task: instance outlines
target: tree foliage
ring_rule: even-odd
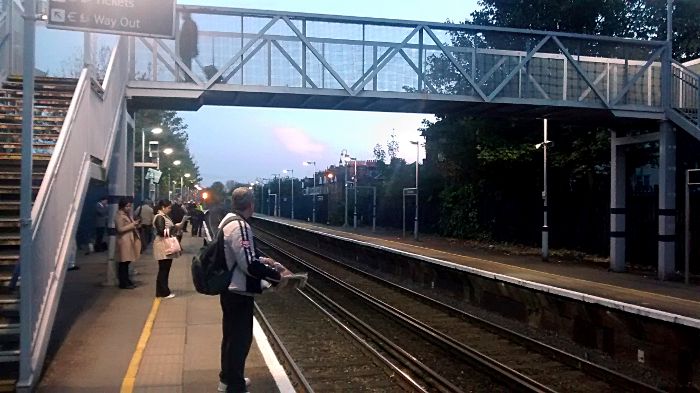
[[[427,140],[428,165],[425,172],[439,174],[443,183],[436,194],[440,215],[423,216],[424,221],[433,222],[443,235],[538,244],[542,213],[542,151],[535,149],[535,144],[542,141],[542,121],[536,119],[486,118],[451,113],[439,114],[436,122],[426,122],[422,131]],[[548,151],[550,213],[551,241],[553,245],[603,254],[607,253],[609,221],[610,130],[603,125],[577,124],[564,121],[549,121],[549,139],[556,142]],[[471,14],[473,24],[646,39],[663,40],[666,35],[666,0],[479,0],[480,9]],[[683,60],[700,56],[700,0],[676,0],[674,14],[674,57]],[[476,95],[473,89],[448,58],[441,54],[435,54],[427,57],[427,79],[440,93]],[[507,33],[461,31],[450,34],[453,46],[526,50],[536,43]],[[598,56],[611,57],[616,55],[614,45],[583,43],[575,51]],[[454,56],[467,70],[471,70],[470,57]],[[646,154],[646,160],[638,165],[653,164],[653,155]],[[482,87],[488,90],[490,81],[485,81]],[[476,81],[480,80],[481,70],[477,69]]]
[[[160,153],[160,167],[163,174],[160,182],[158,196],[167,197],[169,191],[175,190],[179,191],[181,178],[184,186],[191,188],[193,184],[199,183],[202,179],[197,165],[189,150],[187,143],[188,139],[187,126],[175,111],[141,110],[136,113],[135,154],[139,162],[142,156],[142,134],[145,138],[144,143],[145,148],[144,155],[148,161],[148,141],[158,141]],[[163,132],[156,135],[149,131],[156,127],[162,128]],[[168,147],[174,150],[171,155],[164,155],[163,150]],[[140,185],[141,172],[136,170],[136,183]],[[174,161],[181,161],[180,165],[174,165]],[[183,177],[187,173],[191,174],[189,178]]]

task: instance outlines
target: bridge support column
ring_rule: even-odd
[[[125,110],[124,113],[124,119],[125,129],[127,136],[127,156],[126,154],[127,161],[126,166],[127,170],[126,175],[127,176],[126,183],[126,195],[131,196],[135,196],[135,166],[134,168],[135,160],[135,131],[134,126],[135,124],[134,119],[134,115]],[[126,108],[126,104],[124,104],[124,108]]]
[[[615,130],[611,133],[611,179],[610,220],[610,271],[620,272],[624,271],[626,267],[626,235],[625,231],[626,209],[625,205],[626,191],[626,169],[625,150],[624,146],[616,143],[617,139]]]
[[[666,280],[672,277],[675,271],[676,221],[676,134],[669,120],[663,120],[660,125],[659,179],[658,239],[658,279]]]
[[[107,228],[109,236],[109,243],[107,272],[105,285],[110,286],[117,286],[117,267],[115,258],[116,236],[116,231],[114,221],[118,208],[118,203],[119,199],[127,195],[128,164],[130,154],[132,157],[132,169],[133,167],[133,143],[131,147],[132,151],[129,155],[128,130],[125,111],[125,116],[122,116],[121,123],[116,135],[108,175],[109,209],[109,216]]]

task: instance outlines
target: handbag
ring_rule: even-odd
[[[167,256],[177,257],[181,254],[182,250],[179,242],[176,237],[171,237],[170,234],[169,229],[166,228],[164,231],[164,237],[163,237],[165,248],[164,246],[164,251]]]

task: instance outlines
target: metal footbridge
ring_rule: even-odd
[[[95,34],[81,38],[84,53],[91,53],[95,41],[110,49],[104,65],[85,55],[85,64],[72,93],[43,92],[43,101],[68,100],[48,114],[39,100],[34,110],[43,121],[55,121],[56,112],[63,116],[41,140],[41,152],[49,162],[38,172],[25,174],[36,179],[34,193],[22,191],[23,218],[16,217],[20,202],[11,202],[11,216],[3,218],[7,231],[23,233],[21,245],[16,234],[9,236],[13,247],[20,247],[20,254],[5,255],[0,267],[0,313],[13,321],[0,327],[0,369],[8,370],[19,391],[32,391],[40,375],[63,284],[70,247],[90,178],[109,182],[112,215],[116,213],[116,198],[133,194],[134,112],[140,109],[196,110],[203,105],[247,106],[428,113],[451,113],[523,118],[556,118],[653,123],[660,131],[640,135],[611,133],[611,270],[625,270],[625,145],[659,141],[659,278],[666,279],[675,270],[676,214],[676,128],[700,140],[700,78],[696,63],[681,64],[672,59],[670,43],[566,33],[455,24],[193,6],[177,6],[177,22],[187,12],[197,24],[199,55],[193,59],[179,57],[179,34],[173,39],[118,37]],[[21,33],[24,11],[21,0],[0,0],[0,83],[18,89],[25,43]],[[6,89],[2,95],[4,107],[13,108],[12,121],[18,121],[23,93]],[[20,144],[15,124],[3,136],[14,150]],[[18,167],[19,153],[13,150],[4,160]],[[55,88],[56,81],[36,80],[45,89]],[[19,183],[18,175],[12,172],[6,180]],[[39,147],[35,129],[34,148]]]
[[[467,113],[510,116],[607,116],[650,119],[673,118],[687,131],[699,137],[697,112],[700,101],[697,73],[672,60],[666,41],[644,41],[609,37],[481,26],[222,8],[179,6],[179,12],[190,12],[199,27],[199,56],[191,62],[178,57],[178,40],[130,38],[132,71],[127,93],[134,107],[196,109],[202,105],[222,105],[428,113],[462,112]],[[206,74],[204,69],[217,70],[214,74]]]

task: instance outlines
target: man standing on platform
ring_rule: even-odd
[[[181,223],[185,215],[185,211],[181,205],[181,201],[177,198],[172,204],[172,209],[170,215],[170,217],[175,224]],[[182,227],[175,235],[180,243],[182,239],[182,233],[186,227],[186,223],[183,223]]]
[[[151,200],[145,199],[142,204],[137,210],[135,216],[141,219],[141,225],[142,253],[143,253],[152,240],[153,234],[153,224],[154,214]]]
[[[223,230],[224,249],[227,266],[233,270],[232,278],[227,292],[220,295],[220,301],[223,314],[223,335],[221,347],[221,370],[218,391],[222,392],[237,393],[246,392],[249,381],[244,375],[245,363],[253,338],[253,323],[254,295],[262,293],[266,282],[279,288],[285,285],[286,280],[281,277],[291,274],[283,266],[268,258],[259,258],[255,251],[252,228],[246,221],[254,214],[253,192],[246,187],[239,187],[232,191],[232,206],[233,212],[226,215],[219,225],[219,230]],[[236,216],[240,217],[230,221],[222,228],[225,221]]]

